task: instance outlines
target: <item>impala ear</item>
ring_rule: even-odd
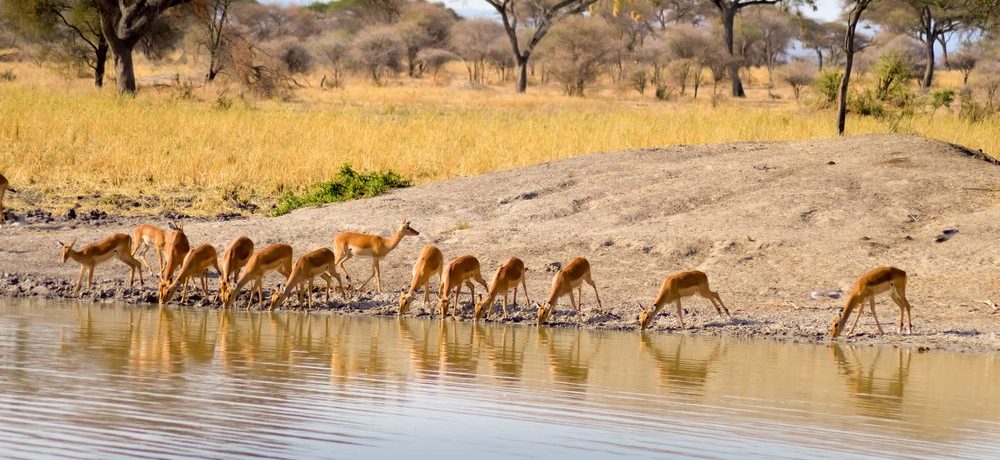
[[[65,247],[66,245],[60,241],[57,241],[58,245],[61,247]]]

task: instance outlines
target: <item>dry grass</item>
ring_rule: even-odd
[[[66,208],[86,195],[123,213],[136,204],[121,204],[141,195],[136,212],[182,207],[197,215],[232,209],[234,201],[249,200],[268,206],[278,192],[332,177],[345,161],[360,169],[392,169],[420,183],[505,169],[589,153],[652,146],[759,140],[798,140],[834,137],[834,113],[785,100],[769,100],[759,87],[748,101],[725,100],[713,108],[705,89],[698,101],[662,102],[622,91],[606,90],[587,98],[566,98],[549,89],[535,88],[527,95],[517,95],[507,88],[472,90],[459,86],[437,87],[424,83],[375,88],[357,83],[340,90],[303,89],[292,102],[242,101],[233,90],[223,94],[233,105],[223,109],[217,102],[220,89],[206,88],[196,91],[193,98],[180,97],[176,90],[146,90],[134,99],[119,99],[110,88],[100,91],[88,87],[87,81],[66,82],[40,69],[19,65],[17,82],[0,85],[0,172],[29,192],[10,200],[14,207]],[[943,109],[934,118],[919,114],[896,128],[1000,155],[1000,119],[993,117],[986,123],[969,124]],[[849,118],[850,134],[887,132],[890,127],[874,118]]]

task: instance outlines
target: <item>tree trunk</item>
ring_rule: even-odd
[[[518,77],[516,89],[518,93],[526,93],[528,74],[528,56],[518,56],[517,59],[518,73]]]
[[[859,2],[850,13],[845,43],[845,69],[838,90],[838,115],[837,124],[838,134],[842,136],[845,132],[846,116],[846,110],[849,82],[852,70],[855,50],[854,44],[856,29],[861,15],[868,3]]]
[[[921,85],[925,89],[929,89],[932,83],[935,64],[935,53],[934,49],[936,40],[934,36],[929,36],[926,42],[925,55],[926,60],[925,69]]]
[[[731,60],[729,64],[729,74],[732,85],[732,95],[735,97],[745,97],[745,93],[739,73],[739,64],[734,54],[734,24],[737,8],[727,8],[722,11],[723,15],[724,35],[726,48]]]
[[[821,49],[817,47],[815,51],[816,51],[817,56],[818,60],[818,69],[821,73],[822,72],[824,64],[823,58],[823,54]]]
[[[118,40],[112,40],[111,45],[114,56],[117,85],[119,94],[126,95],[134,95],[137,91],[133,62],[133,56],[134,42]]]
[[[95,70],[95,86],[99,88],[103,87],[104,80],[104,76],[106,72],[106,65],[109,49],[108,43],[105,37],[102,34],[99,38],[98,47],[96,51],[96,58],[94,70]]]

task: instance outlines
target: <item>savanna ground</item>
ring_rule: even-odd
[[[96,209],[116,215],[183,214],[195,216],[271,213],[283,192],[300,192],[311,184],[331,178],[347,162],[359,171],[392,170],[418,184],[504,170],[601,151],[741,141],[821,140],[835,135],[835,112],[821,107],[808,89],[798,102],[780,82],[768,92],[763,68],[752,72],[747,100],[712,96],[711,84],[701,88],[698,100],[687,94],[665,102],[613,84],[602,84],[583,97],[565,97],[554,86],[534,85],[526,95],[515,94],[510,84],[471,89],[460,76],[464,70],[458,63],[443,81],[399,79],[379,87],[354,79],[339,89],[319,89],[319,75],[301,79],[304,86],[284,100],[261,100],[243,97],[239,88],[220,84],[202,87],[172,82],[172,74],[189,75],[191,69],[142,66],[139,81],[148,83],[136,98],[119,98],[112,88],[94,89],[88,80],[63,78],[49,68],[22,63],[1,65],[18,75],[13,82],[0,82],[0,170],[21,193],[8,195],[6,205],[21,214],[36,209],[61,214],[71,207],[83,212]],[[957,144],[1000,158],[1000,118],[995,115],[975,124],[958,117],[957,109],[920,110],[911,117],[890,121],[852,115],[847,122],[849,135],[892,132],[916,134]],[[958,72],[940,71],[936,86],[958,88],[962,83]]]

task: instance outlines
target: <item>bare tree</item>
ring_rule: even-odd
[[[387,26],[376,26],[363,30],[355,39],[353,43],[352,59],[356,66],[366,72],[375,84],[380,85],[387,74],[393,74],[402,70],[402,64],[405,54],[405,48],[402,42],[398,37],[394,29]]]
[[[474,19],[458,22],[451,31],[451,48],[464,62],[468,71],[470,84],[483,84],[485,66],[491,52],[491,47],[498,39],[502,39],[504,34],[503,28],[493,20],[485,19]]]
[[[796,60],[778,69],[778,73],[781,79],[787,83],[792,89],[796,100],[800,99],[800,93],[802,88],[809,85],[815,78],[817,73],[817,69],[809,63],[802,60]]]
[[[417,55],[423,48],[444,47],[448,40],[451,27],[457,19],[454,13],[437,3],[422,2],[406,3],[400,14],[400,19],[396,26],[399,36],[406,48],[406,63],[409,77],[419,77],[420,69],[417,64]]]
[[[510,42],[512,51],[518,68],[517,91],[523,93],[527,90],[528,64],[534,50],[556,22],[566,17],[584,12],[598,0],[484,0],[497,11],[500,16],[502,24]],[[526,40],[519,36],[519,31],[523,27],[533,30]]]
[[[209,57],[209,67],[206,76],[206,81],[213,81],[223,69],[226,61],[225,55],[231,43],[229,33],[231,25],[230,7],[234,0],[193,0],[191,4],[194,17],[201,29],[202,35],[200,43],[207,50]]]
[[[328,33],[310,41],[313,52],[320,60],[324,68],[330,72],[328,81],[326,74],[321,81],[321,86],[338,87],[342,86],[343,82],[350,60],[350,48],[345,40],[335,33]]]
[[[560,83],[567,95],[582,96],[586,88],[594,82],[613,56],[614,46],[607,38],[613,29],[601,19],[576,16],[565,20],[552,29],[550,40],[545,43],[545,60],[554,78]]]
[[[845,7],[849,7],[847,14],[847,28],[844,47],[845,55],[845,63],[844,72],[838,90],[838,114],[837,127],[839,135],[843,135],[845,131],[846,117],[846,111],[849,83],[853,65],[855,50],[855,37],[857,26],[865,10],[869,8],[874,0],[845,0]]]
[[[963,86],[967,87],[970,74],[976,66],[979,59],[978,54],[969,50],[964,50],[954,55],[952,62],[952,67],[957,70],[960,71],[963,77]]]

